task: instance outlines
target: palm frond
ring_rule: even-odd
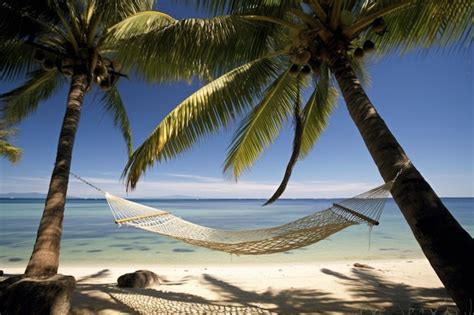
[[[291,177],[293,169],[297,162],[299,158],[303,137],[303,124],[304,126],[303,118],[301,114],[301,88],[299,78],[297,78],[298,82],[297,87],[297,95],[293,110],[294,128],[293,148],[292,153],[286,168],[284,176],[279,186],[275,192],[264,204],[264,206],[272,203],[278,199],[283,193],[286,189],[288,183]]]
[[[64,80],[57,70],[47,71],[38,70],[30,74],[30,79],[25,84],[9,92],[0,95],[0,107],[3,118],[10,123],[15,123],[19,122],[29,114],[37,109],[39,102],[48,98],[58,89],[61,87]]]
[[[469,46],[472,40],[472,2],[463,0],[411,0],[409,5],[403,9],[384,16],[387,26],[388,31],[382,36],[378,36],[369,30],[364,36],[373,40],[379,49],[379,53],[384,53],[396,51],[406,52],[418,48],[428,48],[434,46],[440,49],[453,48],[465,48]],[[378,1],[376,6],[366,14],[368,14],[394,2],[393,0],[386,0],[382,1]]]
[[[112,116],[113,120],[115,126],[121,130],[122,134],[127,146],[127,150],[128,156],[131,156],[133,151],[132,135],[131,131],[130,124],[126,110],[119,93],[116,87],[112,87],[109,91],[105,92],[101,100],[105,110]]]
[[[243,112],[252,106],[255,99],[261,95],[261,87],[274,78],[278,73],[279,63],[273,59],[261,58],[236,68],[204,86],[186,99],[164,118],[151,134],[134,153],[127,163],[123,174],[126,178],[127,186],[133,189],[139,179],[149,167],[158,162],[173,158],[189,148],[201,138],[227,125]]]
[[[267,89],[265,95],[261,101],[248,115],[243,121],[236,133],[227,154],[224,166],[224,172],[230,172],[233,177],[237,179],[243,171],[251,167],[263,152],[275,139],[283,125],[292,111],[292,105],[296,97],[297,91],[296,80],[287,70],[276,79]]]
[[[270,44],[262,34],[267,31],[265,27],[257,27],[236,16],[228,16],[202,20],[196,19],[188,19],[174,22],[157,31],[151,31],[141,36],[115,42],[113,36],[109,37],[107,44],[118,49],[117,55],[124,64],[133,65],[134,69],[138,75],[149,81],[158,82],[189,79],[196,75],[206,80],[211,76],[217,76],[230,70],[237,66],[263,56],[268,52]],[[131,34],[135,33],[132,29]]]
[[[326,127],[331,114],[336,105],[337,97],[337,90],[330,85],[329,75],[327,66],[321,68],[321,75],[319,80],[316,85],[316,87],[304,108],[303,113],[303,132],[300,158],[303,158],[308,155]]]
[[[17,79],[21,76],[24,76],[25,73],[30,71],[32,66],[32,60],[34,49],[32,46],[28,46],[22,41],[13,39],[13,40],[4,41],[0,41],[0,80],[13,80]]]
[[[18,162],[20,160],[22,153],[22,149],[19,148],[5,141],[1,140],[0,141],[0,156],[6,157],[10,162],[14,164]]]
[[[101,14],[101,19],[106,27],[109,27],[118,23],[124,19],[132,15],[142,11],[152,10],[153,3],[156,1],[152,0],[112,0],[114,1],[106,0],[94,0],[96,4],[96,12]]]

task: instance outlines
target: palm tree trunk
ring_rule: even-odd
[[[393,186],[391,192],[394,199],[404,216],[428,260],[449,293],[462,313],[468,314],[472,309],[473,287],[472,255],[474,251],[474,242],[471,236],[460,225],[443,204],[437,195],[411,162],[402,148],[384,122],[365,93],[352,68],[349,59],[341,52],[331,55],[331,69],[343,94],[348,110],[384,180],[388,181],[394,178],[401,168],[404,169]]]
[[[90,82],[89,76],[84,73],[79,73],[72,76],[70,91],[68,95],[67,107],[62,126],[58,144],[56,160],[50,182],[48,194],[45,203],[44,211],[40,223],[34,248],[24,275],[32,277],[46,277],[54,275],[57,273],[59,265],[60,244],[63,226],[63,221],[66,197],[68,186],[69,174],[75,137],[80,118],[81,110],[83,99]]]

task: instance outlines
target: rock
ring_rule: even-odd
[[[4,274],[3,270],[0,270],[0,276],[3,276]]]
[[[68,314],[70,306],[70,299],[76,284],[74,277],[61,275],[56,275],[51,277],[43,279],[36,279],[23,276],[13,277],[6,280],[0,283],[0,314],[52,314],[52,315]]]
[[[369,269],[374,269],[374,268],[366,264],[354,263],[353,266],[358,268]]]
[[[119,277],[117,281],[118,287],[129,288],[146,288],[155,285],[160,284],[159,277],[154,273],[150,271],[146,270],[139,270],[132,273],[128,273],[123,275]]]

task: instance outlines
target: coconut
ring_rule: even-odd
[[[44,61],[43,59],[42,66],[43,70],[47,71],[51,71],[55,66],[55,64],[53,60],[49,59],[45,59]]]
[[[61,70],[64,76],[69,77],[73,75],[73,67],[71,66],[63,66]]]
[[[305,50],[306,51],[299,52],[290,56],[290,61],[298,65],[303,65],[309,62],[310,58],[311,58],[311,54],[309,51]]]
[[[106,74],[107,74],[107,70],[106,66],[102,63],[98,63],[95,68],[94,70],[94,74],[97,76],[102,76]]]
[[[366,40],[363,45],[364,54],[365,53],[370,53],[374,51],[375,49],[375,45],[372,41],[368,40]]]
[[[307,75],[311,73],[311,67],[307,64],[303,66],[301,70],[301,72],[303,75]]]
[[[351,11],[346,10],[342,10],[340,17],[340,21],[342,25],[346,27],[352,25],[353,21],[353,16]]]
[[[361,48],[359,47],[355,49],[354,53],[354,57],[358,59],[360,59],[364,57],[364,50]]]
[[[374,20],[372,24],[372,30],[377,34],[382,35],[385,33],[386,29],[386,27],[385,22],[383,18],[378,18]]]
[[[111,66],[113,70],[118,72],[119,71],[120,71],[122,67],[121,63],[115,60],[111,61]]]
[[[35,62],[42,63],[45,59],[46,57],[44,51],[40,50],[41,49],[36,49],[33,57]]]
[[[109,78],[107,77],[102,80],[101,80],[99,85],[102,90],[104,91],[108,91],[110,90],[112,86]]]
[[[292,64],[292,66],[290,68],[289,73],[293,76],[299,75],[298,74],[300,70],[300,66],[296,64]]]

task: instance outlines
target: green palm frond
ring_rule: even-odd
[[[117,89],[114,87],[105,93],[101,99],[101,103],[103,104],[105,110],[112,116],[115,126],[121,130],[122,134],[127,146],[127,150],[128,156],[131,156],[133,151],[132,136],[129,119],[124,105],[122,101],[121,97]]]
[[[164,118],[151,134],[133,154],[126,166],[123,174],[126,178],[128,187],[135,188],[137,182],[147,169],[155,163],[173,158],[190,147],[201,138],[227,125],[243,112],[251,107],[255,99],[261,96],[262,87],[277,76],[279,64],[275,59],[261,58],[241,66],[209,83],[186,99]]]
[[[300,158],[303,158],[308,155],[326,127],[330,116],[337,103],[337,89],[336,89],[330,85],[329,73],[328,72],[329,70],[326,65],[322,70],[320,78],[316,85],[316,87],[304,108],[302,113],[304,122],[303,125],[303,132]]]
[[[57,70],[47,71],[38,70],[30,74],[30,79],[25,84],[9,92],[0,95],[0,107],[3,118],[11,123],[15,123],[19,122],[29,114],[35,111],[40,101],[49,98],[55,91],[61,87],[64,81]]]
[[[152,10],[153,3],[156,1],[152,0],[112,0],[114,1],[106,0],[90,0],[95,2],[95,13],[100,14],[100,18],[103,24],[109,27],[118,23],[124,19],[138,12],[143,11]]]
[[[198,8],[203,9],[214,14],[255,14],[273,16],[281,16],[285,15],[289,8],[300,6],[301,0],[214,0],[210,1],[206,0],[182,0],[180,1],[193,5]]]
[[[299,158],[303,139],[304,125],[303,117],[301,111],[301,78],[297,77],[297,95],[293,109],[294,132],[292,153],[286,167],[284,176],[280,184],[275,192],[264,204],[264,206],[272,203],[278,199],[283,193],[286,189],[288,183],[292,175],[293,169],[297,162]]]
[[[13,40],[4,41],[0,41],[0,80],[13,80],[17,79],[25,73],[30,71],[32,66],[32,58],[34,50],[32,46],[27,45],[22,41],[13,39]]]
[[[112,45],[118,49],[117,54],[124,64],[132,64],[138,75],[149,81],[158,82],[191,78],[196,75],[208,80],[209,75],[219,75],[228,71],[237,66],[263,56],[269,49],[269,40],[262,40],[262,34],[266,32],[266,28],[257,28],[236,15],[202,20],[196,19],[188,19],[174,22],[154,32],[149,32],[141,36],[134,37],[127,40],[114,39],[113,33],[115,29],[111,29],[111,35],[107,41],[107,45]],[[124,34],[129,31],[132,36],[140,30],[124,29]]]
[[[267,90],[262,100],[248,115],[244,120],[235,135],[230,148],[228,152],[224,166],[224,172],[230,172],[234,178],[238,178],[242,172],[252,166],[262,153],[275,139],[285,122],[291,114],[295,98],[298,90],[295,78],[289,74],[288,69],[277,78]]]
[[[6,157],[10,162],[14,164],[18,162],[20,159],[22,154],[22,150],[19,148],[9,143],[2,140],[0,140],[0,156]]]
[[[10,143],[9,144],[9,139],[17,134],[17,129],[11,127],[8,123],[3,120],[0,120],[0,155],[8,159],[12,164],[17,163],[20,159],[22,154],[22,150]]]
[[[463,0],[411,0],[406,2],[410,4],[403,9],[384,16],[387,26],[388,31],[382,36],[378,36],[371,32],[366,32],[365,37],[371,38],[375,42],[379,48],[379,53],[384,53],[396,51],[406,52],[420,47],[425,48],[435,46],[441,49],[453,47],[461,48],[469,46],[472,40],[472,2]],[[393,3],[394,1],[385,0],[383,1],[378,1],[376,6],[365,15],[367,15]]]

